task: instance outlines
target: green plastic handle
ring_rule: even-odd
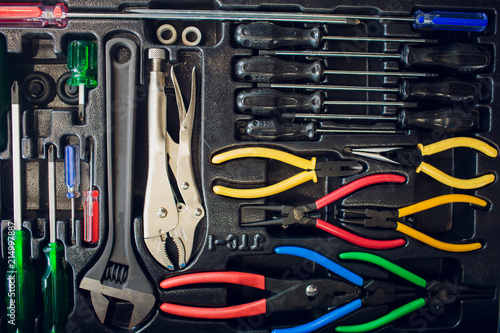
[[[358,260],[372,263],[381,267],[423,288],[426,288],[427,284],[426,280],[391,262],[376,255],[368,253],[360,252],[348,252],[339,254],[340,259],[354,260]]]
[[[30,250],[30,235],[23,230],[16,230],[8,233],[7,242],[8,250],[6,276],[6,307],[7,311],[6,324],[8,333],[30,333],[34,332],[35,306],[35,299],[34,272],[31,261]]]
[[[69,44],[68,49],[67,67],[71,72],[71,76],[66,83],[71,86],[78,86],[82,84],[89,88],[95,88],[97,85],[97,47],[94,42],[85,40],[74,40]]]
[[[361,332],[365,332],[377,329],[394,321],[426,305],[424,298],[419,298],[400,307],[379,318],[369,322],[357,325],[341,326],[336,327],[335,331],[342,333]]]
[[[44,301],[43,323],[44,333],[61,333],[66,332],[66,327],[68,318],[69,306],[68,275],[63,264],[64,250],[63,243],[57,242],[55,243],[50,243],[43,250],[47,260],[47,267],[42,279],[42,289]]]

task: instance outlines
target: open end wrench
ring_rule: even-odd
[[[106,85],[107,149],[109,229],[107,242],[104,251],[98,261],[86,274],[80,284],[80,288],[90,290],[93,307],[100,321],[104,324],[110,302],[114,299],[131,303],[134,307],[129,323],[125,325],[129,329],[138,325],[146,319],[156,303],[155,293],[152,284],[139,264],[134,251],[134,245],[132,229],[132,191],[135,127],[135,97],[137,77],[136,72],[138,65],[138,48],[136,43],[128,39],[122,38],[115,38],[106,43]]]

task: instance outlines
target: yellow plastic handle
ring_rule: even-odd
[[[213,187],[213,192],[219,195],[235,198],[250,199],[265,197],[277,194],[292,188],[296,186],[311,180],[317,183],[317,177],[315,171],[304,171],[300,173],[287,179],[275,184],[260,188],[244,189],[229,188],[227,187],[217,185]]]
[[[398,222],[396,230],[400,231],[400,232],[421,242],[433,247],[444,251],[453,252],[468,252],[476,250],[482,248],[482,244],[478,242],[466,244],[453,244],[440,241],[435,239],[412,228]]]
[[[316,158],[314,157],[310,160],[305,159],[289,153],[279,150],[269,148],[255,147],[249,147],[247,148],[241,148],[224,152],[213,156],[212,161],[213,164],[219,164],[230,160],[249,157],[267,158],[277,160],[294,166],[306,170],[314,170],[316,165]]]
[[[495,180],[495,175],[491,173],[482,176],[469,179],[461,179],[453,177],[443,172],[429,164],[423,162],[417,167],[416,171],[417,173],[422,172],[426,174],[440,182],[444,184],[454,188],[465,189],[474,189],[482,187],[491,183]]]
[[[471,148],[479,151],[490,157],[495,157],[498,155],[498,151],[495,148],[483,141],[475,138],[463,137],[455,137],[447,139],[431,144],[425,146],[421,144],[417,145],[423,156],[430,155],[454,148],[463,147]]]
[[[448,194],[429,199],[409,206],[398,209],[399,213],[399,217],[404,217],[410,215],[436,207],[442,205],[456,202],[469,203],[482,207],[486,207],[487,203],[486,201],[480,198],[474,196],[461,194]]]

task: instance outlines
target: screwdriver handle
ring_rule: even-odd
[[[79,191],[80,179],[80,150],[78,145],[67,145],[65,148],[65,158],[64,162],[65,168],[65,182],[67,187],[67,191],[66,196],[69,198],[78,198],[80,195]]]
[[[256,88],[240,91],[236,97],[236,104],[238,111],[247,114],[262,116],[278,116],[286,112],[304,112],[319,113],[323,110],[324,100],[323,94],[319,91],[309,94],[288,93],[268,88]]]
[[[481,88],[481,84],[479,83],[456,78],[444,78],[446,79],[434,80],[416,81],[406,80],[402,80],[399,87],[401,98],[404,100],[412,98],[417,99],[435,100],[444,104],[450,104],[468,101],[478,97],[480,94]]]
[[[434,11],[427,13],[420,10],[417,10],[414,15],[414,28],[419,29],[444,30],[459,31],[478,31],[476,32],[484,31],[488,24],[488,16],[484,13],[451,12],[439,11]]]
[[[255,120],[249,121],[245,127],[245,131],[248,136],[255,139],[262,140],[292,139],[301,139],[310,140],[314,139],[316,132],[316,128],[315,123],[311,122],[306,124],[289,123],[285,124],[280,123],[274,119],[261,119],[259,120]]]
[[[64,245],[59,241],[54,243],[49,243],[43,250],[47,260],[47,266],[42,279],[42,289],[44,301],[43,320],[44,332],[65,332],[67,323],[69,303],[68,274],[63,264],[64,252]]]
[[[72,40],[68,46],[68,51],[67,66],[71,73],[71,76],[66,83],[70,86],[78,86],[83,85],[88,88],[95,88],[97,85],[97,46],[93,41],[85,40]]]
[[[99,190],[90,190],[84,192],[84,236],[83,238],[85,242],[92,244],[97,242],[99,238]]]
[[[313,48],[318,48],[322,37],[320,29],[317,26],[309,29],[304,29],[289,27],[282,27],[269,22],[258,21],[247,24],[241,24],[236,28],[234,36],[236,43],[243,47],[255,49],[266,49],[266,50],[284,47],[288,47],[305,46]]]
[[[406,109],[401,110],[398,116],[398,123],[401,128],[419,128],[440,130],[451,133],[475,130],[479,128],[479,110],[472,110],[468,111],[458,108],[448,107],[433,111],[410,111]]]
[[[21,3],[17,4],[9,3],[0,5],[0,26],[12,25],[17,26],[43,27],[49,25],[54,25],[60,28],[65,28],[68,22],[67,13],[67,9],[65,5],[61,3],[51,6],[47,6],[40,3]]]
[[[256,83],[261,82],[279,82],[286,81],[305,80],[309,82],[319,83],[323,75],[323,65],[319,60],[308,63],[304,63],[284,60],[269,56],[254,56],[240,59],[236,62],[235,68],[235,72],[238,79],[243,81]]]
[[[479,71],[488,67],[491,62],[491,53],[485,47],[472,44],[456,43],[444,46],[419,48],[406,44],[402,47],[401,59],[406,67],[438,67],[449,72],[460,73],[470,73]]]

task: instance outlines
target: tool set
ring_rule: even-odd
[[[0,332],[30,333],[91,331],[96,332],[408,332],[499,332],[500,258],[498,168],[498,93],[497,89],[498,3],[488,0],[476,4],[461,0],[430,3],[349,0],[333,4],[323,0],[271,1],[159,1],[139,2],[0,3],[0,160],[1,268],[5,281],[0,290],[5,305],[0,312]]]

